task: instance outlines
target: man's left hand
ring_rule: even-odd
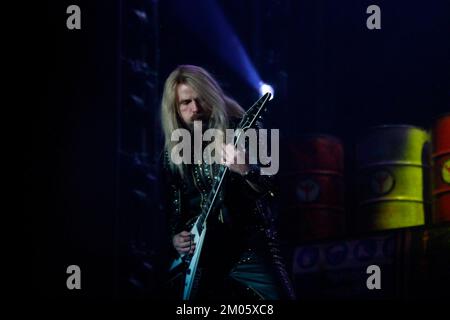
[[[250,167],[247,162],[247,157],[245,150],[240,150],[235,148],[233,144],[222,144],[222,164],[228,167],[232,171],[241,175],[245,175],[250,169]]]

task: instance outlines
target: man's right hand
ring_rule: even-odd
[[[182,231],[174,236],[172,240],[173,245],[176,250],[180,255],[188,253],[191,254],[194,252],[195,248],[195,244],[193,240],[194,235],[187,231]]]

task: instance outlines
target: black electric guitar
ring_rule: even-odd
[[[193,236],[193,242],[197,245],[193,253],[180,255],[171,265],[170,270],[172,272],[181,268],[185,276],[183,292],[182,296],[183,300],[188,300],[192,298],[199,277],[198,270],[198,266],[204,242],[207,229],[207,219],[214,210],[217,203],[218,196],[228,171],[228,167],[222,165],[219,175],[214,178],[212,187],[208,195],[200,213],[189,227],[192,229],[190,231]],[[254,104],[244,115],[237,127],[238,134],[235,139],[235,148],[239,142],[243,132],[250,128],[254,127],[257,121],[261,116],[262,112],[266,110],[265,106],[272,94],[266,93],[254,103]]]

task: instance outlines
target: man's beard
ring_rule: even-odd
[[[205,116],[206,115],[199,115],[197,116],[192,118],[190,123],[188,125],[189,130],[192,131],[194,130],[194,121],[201,121],[202,127],[202,132],[204,132],[207,128],[208,130],[208,122]]]
[[[204,113],[200,113],[195,115],[194,115],[191,120],[191,122],[196,121],[202,121],[206,120],[206,115]]]

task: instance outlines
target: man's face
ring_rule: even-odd
[[[202,102],[198,94],[194,91],[192,87],[186,84],[179,84],[177,87],[177,92],[178,106],[180,114],[182,119],[188,127],[192,127],[195,120],[206,120],[205,118],[206,112],[204,108],[204,102]]]

